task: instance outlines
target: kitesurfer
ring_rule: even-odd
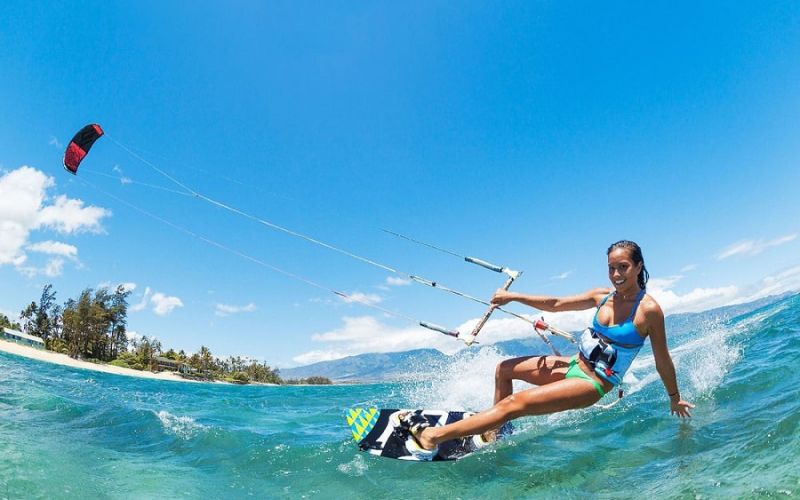
[[[400,416],[400,425],[407,428],[419,447],[414,453],[430,453],[439,443],[464,436],[479,435],[488,441],[503,423],[523,416],[547,414],[591,406],[620,382],[646,339],[650,339],[657,371],[663,382],[669,401],[671,413],[682,418],[690,417],[690,410],[695,405],[682,399],[677,382],[674,365],[667,346],[663,312],[654,298],[646,293],[646,285],[649,277],[639,245],[631,241],[623,240],[612,244],[607,251],[608,275],[613,288],[596,288],[574,296],[560,297],[526,295],[499,289],[490,302],[496,307],[515,301],[546,312],[573,311],[597,308],[592,324],[581,336],[579,353],[571,357],[557,356],[526,356],[503,361],[496,367],[494,406],[469,418],[441,427],[432,427],[419,412],[410,412]],[[512,380],[521,380],[538,386],[513,394]]]

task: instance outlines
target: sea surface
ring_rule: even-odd
[[[626,379],[627,396],[611,410],[595,408],[519,420],[512,438],[454,463],[409,463],[359,453],[344,420],[344,410],[350,406],[407,407],[482,409],[491,402],[494,366],[502,357],[490,351],[463,355],[436,370],[438,375],[393,384],[282,387],[193,384],[137,379],[64,367],[0,353],[0,498],[403,498],[739,498],[800,496],[800,296],[793,296],[731,320],[702,321],[683,331],[668,334],[683,396],[697,405],[690,422],[670,416],[668,401],[649,350],[643,350]]]

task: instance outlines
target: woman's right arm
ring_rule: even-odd
[[[597,306],[602,299],[609,293],[609,289],[603,288],[595,288],[574,296],[560,297],[527,295],[514,292],[510,292],[502,289],[498,289],[490,302],[496,306],[501,306],[513,301],[518,302],[539,310],[548,312],[571,311],[586,310]]]

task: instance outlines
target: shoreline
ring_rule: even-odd
[[[86,370],[131,377],[189,383],[219,383],[217,382],[205,382],[186,379],[172,372],[158,372],[142,371],[105,364],[98,364],[74,359],[64,354],[21,345],[0,338],[0,351],[40,361]]]

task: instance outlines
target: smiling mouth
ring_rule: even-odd
[[[625,281],[625,279],[621,279],[623,280],[618,280],[613,282],[614,284],[619,285],[623,284]]]

